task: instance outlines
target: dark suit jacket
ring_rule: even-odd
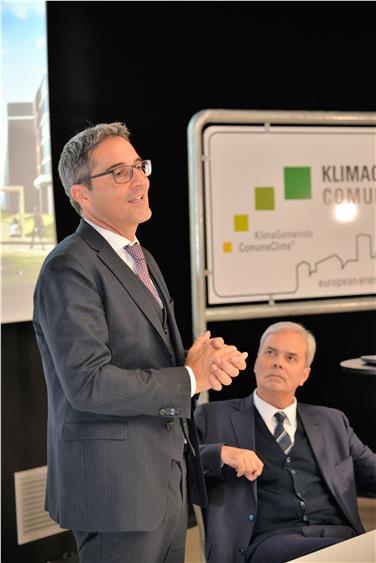
[[[35,292],[34,325],[42,358],[48,393],[48,472],[46,506],[51,515],[62,527],[88,531],[150,531],[159,528],[165,513],[169,474],[176,441],[170,421],[191,418],[190,378],[184,366],[185,354],[174,316],[173,303],[159,268],[150,254],[144,251],[148,266],[165,304],[170,336],[165,333],[150,293],[99,233],[82,220],[76,233],[62,241],[48,256],[41,270]],[[204,483],[198,456],[189,455],[191,501],[197,504],[205,501]],[[193,420],[189,420],[191,443],[198,448],[197,436]]]
[[[226,465],[221,469],[220,452],[223,444],[256,451],[255,442],[255,410],[252,394],[248,398],[208,403],[199,406],[195,412],[195,418],[199,433],[200,447],[208,491],[208,505],[204,515],[206,530],[206,555],[209,563],[227,563],[244,561],[239,550],[246,548],[251,540],[257,512],[257,481],[251,482],[244,477],[237,478],[234,470]],[[358,439],[344,414],[335,409],[298,403],[298,412],[315,457],[326,483],[351,525],[359,534],[364,532],[358,513],[357,504],[357,486],[372,496],[376,496],[376,455]]]

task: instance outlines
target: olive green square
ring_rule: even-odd
[[[275,205],[274,188],[272,187],[255,187],[255,208],[257,211],[262,210],[275,210]]]
[[[285,199],[311,199],[311,171],[310,167],[284,167],[284,185]]]
[[[249,230],[248,223],[248,215],[234,215],[234,230],[237,232],[244,231],[242,232],[247,231]]]

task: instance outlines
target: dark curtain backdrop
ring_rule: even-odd
[[[150,196],[154,217],[137,232],[140,240],[157,258],[176,303],[176,312],[185,345],[189,346],[192,340],[190,278],[188,190],[186,130],[189,120],[198,111],[206,108],[353,111],[376,111],[376,78],[374,41],[375,3],[369,2],[121,2],[47,2],[50,108],[57,230],[59,240],[70,234],[78,225],[78,218],[63,191],[56,172],[59,155],[65,142],[74,134],[89,124],[119,120],[126,122],[133,134],[133,142],[140,155],[153,161]],[[46,464],[45,432],[47,411],[44,381],[31,323],[3,325],[2,334],[2,527],[3,563],[45,563],[75,549],[70,532],[21,546],[16,543],[13,472]],[[374,413],[375,379],[369,376],[349,376],[340,371],[339,363],[342,359],[375,352],[375,315],[369,311],[293,318],[306,324],[318,337],[318,351],[310,379],[299,395],[300,400],[338,407],[346,411],[361,438],[376,450]],[[241,375],[231,387],[210,396],[211,400],[247,395],[254,387],[252,366],[261,332],[276,318],[214,323],[210,328],[215,335],[221,335],[250,353],[249,372]]]

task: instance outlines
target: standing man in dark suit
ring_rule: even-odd
[[[120,122],[88,128],[71,139],[64,148],[59,163],[59,175],[71,202],[82,218],[76,233],[63,240],[48,256],[41,270],[35,293],[34,324],[43,363],[48,395],[48,473],[46,506],[50,514],[62,527],[72,529],[77,543],[81,563],[181,563],[184,558],[188,500],[196,504],[205,504],[206,496],[198,449],[196,429],[191,416],[191,398],[201,391],[228,385],[245,365],[246,354],[207,333],[198,338],[185,354],[173,312],[173,303],[162,275],[152,256],[136,240],[137,226],[151,217],[148,196],[151,162],[141,159],[130,142],[128,129]]]
[[[198,429],[204,473],[207,477],[208,505],[204,513],[206,528],[206,554],[208,563],[283,563],[365,532],[357,508],[357,491],[376,496],[376,455],[356,437],[344,414],[336,409],[297,403],[294,391],[308,379],[316,346],[314,336],[301,325],[289,322],[280,322],[272,325],[262,335],[258,354],[254,367],[257,387],[253,394],[243,399],[213,402],[199,406],[194,415]]]

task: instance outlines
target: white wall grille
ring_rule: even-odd
[[[19,545],[66,531],[56,524],[50,517],[44,508],[47,471],[47,466],[42,466],[28,470],[14,473],[15,485],[16,510],[18,543]]]

